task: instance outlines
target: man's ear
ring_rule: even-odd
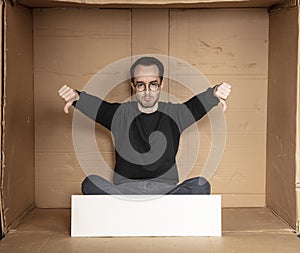
[[[163,89],[164,85],[164,80],[162,80],[160,88]]]
[[[134,82],[130,82],[131,86],[134,91],[135,87],[133,83]]]

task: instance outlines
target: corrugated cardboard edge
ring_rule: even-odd
[[[300,91],[299,87],[300,83],[300,62],[299,64],[300,56],[300,47],[299,32],[300,18],[299,5],[300,1],[298,0],[297,0],[298,8],[298,52],[297,79],[297,84],[298,82],[297,89],[297,111],[296,120],[297,124],[296,133],[296,144],[297,142],[296,149],[296,158],[295,156],[296,162],[296,213],[296,219],[297,217],[296,226],[296,231],[299,237],[300,233],[300,103]]]
[[[283,9],[296,7],[298,5],[298,1],[300,0],[285,0],[287,1],[282,1],[277,4],[275,4],[270,7],[270,11],[275,11]]]
[[[297,184],[296,195],[297,211],[297,217],[296,228],[296,232],[298,235],[299,237],[300,235],[300,185],[299,183]]]
[[[41,7],[90,7],[113,8],[256,8],[254,7],[263,8],[268,8],[274,5],[281,4],[284,0],[220,0],[157,0],[153,1],[139,0],[77,0],[14,0],[25,6],[34,8]]]
[[[3,206],[3,195],[2,197],[3,190],[2,192],[3,186],[3,179],[2,174],[3,176],[3,171],[2,160],[3,162],[2,155],[2,123],[1,125],[2,119],[2,88],[4,83],[3,80],[3,70],[4,66],[3,57],[4,53],[3,42],[4,32],[3,34],[4,28],[4,5],[2,1],[0,3],[0,25],[1,29],[0,48],[1,52],[0,59],[0,67],[1,65],[0,74],[0,78],[1,82],[0,91],[1,104],[0,115],[0,143],[1,155],[0,153],[1,158],[0,177],[0,191],[1,189],[0,196],[0,227],[1,225],[0,232],[0,239],[4,234],[4,225]]]

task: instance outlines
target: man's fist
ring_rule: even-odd
[[[65,113],[69,113],[69,109],[72,105],[73,102],[79,100],[79,96],[77,92],[73,89],[69,87],[66,85],[65,85],[59,89],[58,93],[61,98],[65,101],[64,111]]]
[[[223,107],[223,111],[226,111],[227,107],[226,100],[230,94],[231,90],[231,85],[227,83],[222,83],[220,84],[215,86],[214,91],[215,96],[218,98],[219,98],[220,102],[221,103]]]

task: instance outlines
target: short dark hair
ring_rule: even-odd
[[[131,81],[133,84],[134,82],[134,74],[135,68],[139,65],[146,66],[150,66],[155,65],[158,67],[160,80],[162,82],[164,74],[164,67],[162,62],[156,58],[155,57],[151,57],[145,56],[147,57],[142,57],[136,60],[132,65],[130,69]]]

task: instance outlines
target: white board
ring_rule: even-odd
[[[221,236],[221,195],[156,195],[152,196],[146,195],[72,195],[72,202],[71,225],[71,237],[97,237],[120,236]]]

